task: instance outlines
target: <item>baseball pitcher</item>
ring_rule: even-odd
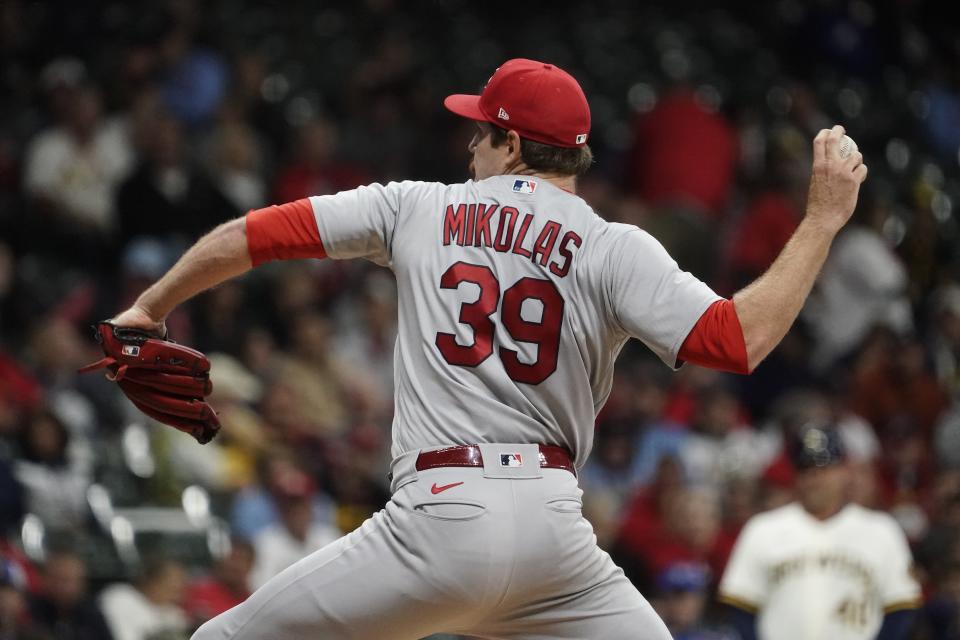
[[[498,68],[479,96],[452,95],[444,103],[450,111],[477,122],[469,149],[473,179],[461,184],[394,182],[268,207],[222,225],[204,237],[112,324],[163,335],[166,314],[191,296],[270,260],[303,258],[365,258],[394,271],[399,291],[399,328],[395,351],[396,396],[392,446],[392,500],[359,528],[280,573],[242,604],[199,628],[195,639],[415,639],[441,631],[493,638],[669,638],[668,631],[645,600],[596,543],[590,524],[583,518],[576,474],[589,455],[595,417],[610,393],[614,362],[627,339],[639,338],[671,368],[686,362],[747,374],[774,348],[796,318],[836,234],[851,215],[867,170],[858,152],[842,160],[837,150],[844,129],[823,130],[815,137],[813,171],[806,217],[767,274],[727,301],[677,265],[656,240],[635,226],[607,223],[576,195],[577,177],[591,165],[589,105],[577,81],[557,66],[516,58]]]

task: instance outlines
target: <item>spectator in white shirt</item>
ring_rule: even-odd
[[[100,607],[115,640],[147,640],[158,633],[185,634],[188,628],[188,619],[180,605],[187,583],[187,574],[183,567],[173,560],[156,559],[147,562],[136,585],[118,583],[105,588],[100,597]]]
[[[900,336],[912,331],[913,325],[910,303],[907,293],[908,275],[904,266],[880,231],[887,216],[883,207],[868,201],[863,203],[849,226],[838,236],[831,249],[815,287],[803,309],[803,316],[811,324],[816,343],[813,359],[814,367],[825,369],[842,357],[851,353],[863,340],[871,328],[878,325],[888,327]]]
[[[20,455],[14,463],[14,474],[25,492],[28,510],[39,517],[47,526],[57,528],[69,528],[81,525],[87,515],[86,492],[92,479],[88,456],[84,454],[82,444],[72,437],[66,426],[52,410],[42,410],[28,417],[20,435]]]
[[[38,210],[51,214],[62,224],[81,231],[109,234],[114,228],[114,191],[133,166],[133,152],[125,126],[120,120],[103,120],[100,94],[97,88],[87,83],[68,88],[69,97],[59,123],[38,133],[30,143],[26,153],[24,182],[26,190],[33,198]]]
[[[717,383],[697,392],[697,406],[689,434],[682,443],[679,454],[688,482],[695,487],[717,489],[727,482],[739,478],[757,478],[775,454],[775,447],[768,435],[759,433],[750,426],[741,423],[740,407],[736,395],[722,384]]]
[[[299,470],[292,469],[277,482],[277,504],[281,521],[269,526],[258,534],[254,540],[256,559],[250,582],[255,589],[297,561],[340,537],[340,532],[332,526],[316,522],[313,517],[313,498],[316,488],[311,478]]]

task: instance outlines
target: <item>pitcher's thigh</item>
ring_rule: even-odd
[[[380,512],[357,530],[303,559],[267,582],[242,604],[204,624],[193,636],[193,640],[264,640],[274,638],[289,640],[314,640],[318,638],[333,640],[415,640],[440,630],[457,614],[432,592],[432,587],[413,571],[403,548],[397,546],[385,512]]]
[[[484,631],[483,637],[507,640],[540,640],[601,638],[605,640],[671,640],[671,635],[657,613],[633,585],[619,570],[615,576],[585,591],[555,598],[511,613],[510,617]]]

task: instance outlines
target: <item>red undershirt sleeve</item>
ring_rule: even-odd
[[[313,208],[309,199],[302,199],[287,203],[250,211],[245,218],[248,247],[253,267],[270,261],[309,258],[326,258],[326,252],[319,234]]]
[[[749,368],[743,331],[732,300],[718,300],[705,311],[684,341],[678,355],[678,359],[704,367],[741,374],[749,374]]]

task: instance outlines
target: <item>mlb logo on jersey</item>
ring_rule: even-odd
[[[522,467],[522,458],[521,454],[517,453],[508,453],[506,454],[500,454],[500,462],[501,466],[506,467]]]
[[[135,345],[122,345],[122,351],[123,355],[137,357],[135,356],[139,356],[140,351],[140,347]]]
[[[532,194],[536,191],[537,185],[536,181],[529,180],[521,180],[519,179],[514,181],[513,190],[515,192],[528,194]]]

